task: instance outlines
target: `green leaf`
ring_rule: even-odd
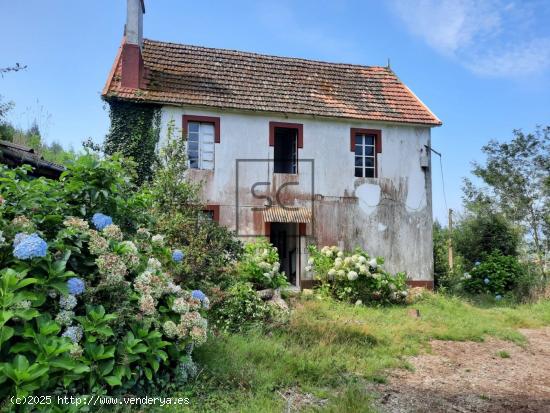
[[[8,326],[5,326],[0,329],[0,348],[2,344],[6,342],[12,337],[14,333],[14,329],[13,328]]]
[[[112,375],[110,376],[108,376],[104,377],[104,380],[112,387],[119,386],[117,385],[122,385],[121,379],[119,377]]]
[[[99,363],[99,370],[101,374],[101,375],[105,376],[110,373],[111,373],[114,367],[115,360],[113,359]]]
[[[145,367],[144,370],[146,376],[149,381],[153,380],[152,379],[152,376],[153,374],[151,369],[147,367]]]

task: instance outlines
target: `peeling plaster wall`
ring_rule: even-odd
[[[161,146],[165,138],[168,123],[172,118],[181,137],[182,114],[220,117],[221,142],[215,145],[215,171],[189,170],[191,178],[204,182],[202,195],[205,203],[220,205],[220,223],[235,230],[236,222],[236,159],[273,159],[273,148],[269,146],[269,121],[303,123],[304,148],[299,149],[298,159],[314,159],[314,184],[315,200],[313,204],[315,221],[313,239],[320,245],[338,245],[349,250],[360,245],[371,254],[385,257],[387,270],[394,272],[405,271],[413,280],[433,280],[431,178],[430,158],[424,145],[430,145],[430,128],[379,123],[291,117],[287,118],[275,115],[206,110],[166,106],[162,109],[161,132]],[[299,164],[299,175],[288,177],[273,173],[273,162],[262,161],[240,164],[239,193],[249,193],[251,183],[262,181],[271,183],[261,187],[258,192],[274,197],[276,182],[297,180],[299,185],[288,187],[287,197],[295,199],[294,205],[309,207],[311,173],[308,165]],[[354,178],[354,153],[350,151],[350,129],[356,128],[380,129],[382,133],[382,152],[378,156],[378,178]],[[239,234],[252,235],[264,234],[264,225],[261,213],[251,211],[251,206],[263,206],[264,200],[244,196],[239,202]],[[427,168],[421,168],[421,158],[427,159]],[[308,235],[313,227],[308,224]],[[302,280],[308,276],[302,271]]]

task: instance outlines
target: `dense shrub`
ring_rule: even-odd
[[[448,233],[447,229],[442,228],[440,222],[435,221],[433,225],[433,248],[434,270],[434,279],[436,287],[447,287],[447,277],[449,273],[448,256]]]
[[[147,213],[151,205],[151,196],[146,192],[137,191],[130,178],[133,174],[133,163],[117,156],[101,160],[95,155],[87,154],[69,163],[60,180],[52,180],[44,178],[35,179],[28,175],[31,169],[28,165],[11,170],[0,164],[0,179],[1,185],[0,194],[5,201],[2,207],[2,216],[8,220],[18,216],[25,216],[30,220],[46,235],[50,237],[55,235],[66,216],[87,218],[97,211],[107,211],[124,230],[134,230],[139,226],[148,224],[152,217]]]
[[[352,253],[347,253],[334,246],[330,247],[326,246],[320,250],[312,245],[308,247],[310,258],[306,270],[313,272],[316,279],[321,282],[320,290],[342,301],[355,302],[359,300],[363,303],[395,303],[404,302],[407,295],[406,276],[403,272],[393,275],[383,270],[383,258],[372,258],[363,250],[357,249]]]
[[[455,255],[463,257],[465,268],[469,269],[477,262],[483,261],[496,250],[505,256],[517,256],[519,245],[521,241],[521,233],[501,214],[486,212],[483,213],[469,214],[458,222],[453,230],[453,243],[455,250]]]
[[[186,176],[187,162],[185,141],[179,138],[180,135],[175,133],[173,122],[169,122],[166,140],[159,153],[152,184],[147,188],[153,200],[152,214],[155,218],[155,229],[166,235],[168,242],[183,246],[186,257],[181,266],[175,271],[174,276],[194,288],[210,288],[214,286],[227,286],[231,280],[227,278],[228,268],[232,267],[242,251],[242,245],[231,231],[208,218],[203,212],[204,207],[199,199],[200,187],[188,181]]]
[[[209,315],[213,325],[222,331],[229,332],[241,331],[261,322],[266,321],[269,315],[269,306],[260,298],[251,284],[246,282],[237,282],[225,291],[217,290],[217,293],[212,295],[212,307]]]
[[[151,195],[147,190],[137,191],[129,178],[129,164],[117,157],[101,160],[91,155],[85,155],[70,165],[59,181],[28,178],[29,168],[0,169],[0,365],[0,400],[11,394],[127,394],[164,393],[184,382],[196,369],[191,358],[192,347],[206,340],[206,320],[201,313],[208,307],[208,298],[200,291],[189,292],[174,282],[173,276],[185,265],[185,248],[172,249],[165,236],[151,233],[144,225],[155,226],[150,213]]]
[[[288,284],[285,274],[279,271],[280,267],[277,249],[265,239],[259,239],[245,245],[244,253],[237,265],[237,269],[238,277],[243,280],[252,283],[255,288],[259,290],[269,288],[278,288]]]
[[[525,269],[518,261],[516,257],[502,255],[500,252],[496,251],[491,254],[481,263],[476,263],[469,273],[464,274],[464,289],[470,293],[486,293],[494,295],[498,299],[502,298],[503,294],[510,292],[516,288],[520,280],[524,276]]]

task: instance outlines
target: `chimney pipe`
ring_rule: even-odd
[[[142,88],[144,68],[142,55],[143,39],[143,14],[145,13],[144,0],[127,0],[127,18],[124,32],[125,38],[122,48],[121,59],[121,86],[136,89]]]
[[[143,14],[145,13],[144,0],[127,0],[127,18],[126,22],[125,31],[126,42],[129,44],[133,44],[138,45],[141,47],[143,46]]]

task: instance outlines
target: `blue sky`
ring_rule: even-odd
[[[444,121],[444,127],[433,129],[433,147],[442,152],[448,206],[460,210],[462,177],[469,175],[471,161],[483,159],[479,148],[490,139],[508,139],[514,127],[530,131],[538,124],[550,124],[550,1],[471,0],[311,1],[218,1],[146,0],[144,36],[153,39],[331,61],[384,66],[390,57],[392,69]],[[18,62],[29,66],[24,72],[6,74],[0,81],[0,95],[17,103],[9,118],[17,125],[27,128],[36,117],[48,141],[56,141],[78,149],[81,141],[89,137],[100,143],[108,128],[108,114],[100,95],[121,39],[125,17],[125,0],[76,1],[72,0],[0,0],[1,68]],[[438,162],[434,157],[434,215],[441,220],[446,216]]]

